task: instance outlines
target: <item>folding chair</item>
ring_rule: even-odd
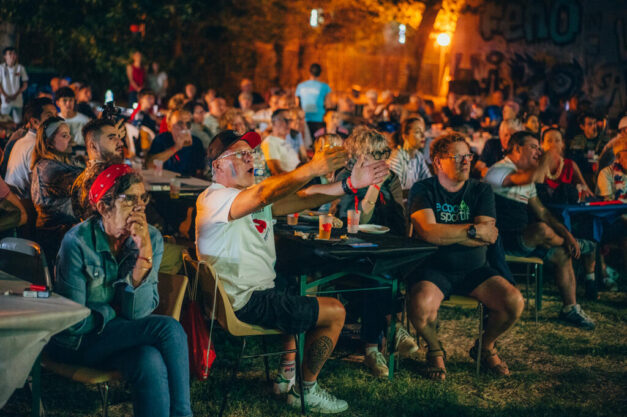
[[[470,297],[455,295],[451,295],[449,298],[444,300],[440,305],[444,307],[456,307],[466,309],[470,309],[477,308],[479,315],[479,324],[478,347],[479,356],[482,350],[482,338],[484,331],[483,325],[484,321],[484,305],[476,299]],[[476,367],[476,376],[479,376],[481,359],[478,357]]]
[[[538,312],[542,307],[543,277],[543,259],[536,257],[521,257],[509,255],[506,255],[505,260],[509,263],[525,265],[526,270],[526,274],[513,274],[516,276],[524,276],[526,280],[526,304],[529,306],[530,295],[529,297],[530,276],[534,277],[536,286],[535,293],[535,303],[534,307],[535,311],[535,321],[538,322]]]
[[[52,278],[47,264],[45,255],[39,244],[29,240],[13,237],[8,237],[0,240],[0,254],[3,255],[0,259],[0,269],[19,278],[32,283],[46,286],[52,290]]]
[[[53,361],[44,352],[42,355],[42,366],[47,369],[63,377],[88,385],[97,385],[101,397],[102,413],[102,417],[108,417],[108,407],[109,385],[110,382],[121,380],[122,376],[118,371],[110,370],[104,370]],[[158,289],[160,303],[153,313],[169,316],[179,321],[182,304],[188,282],[187,276],[159,273]]]
[[[300,389],[301,407],[301,412],[304,416],[306,412],[304,401],[302,377],[301,359],[298,348],[284,351],[267,353],[264,337],[270,335],[279,335],[284,333],[275,329],[268,329],[263,327],[242,322],[236,316],[230,301],[216,272],[212,265],[204,261],[194,261],[188,253],[183,253],[183,259],[186,272],[189,278],[190,271],[196,276],[195,283],[200,285],[205,313],[212,319],[209,336],[209,345],[211,341],[214,321],[217,321],[219,325],[231,335],[242,338],[241,348],[232,371],[231,380],[224,393],[219,414],[221,417],[226,409],[228,393],[236,378],[241,359],[247,359],[257,357],[263,358],[267,382],[270,382],[268,357],[294,352],[296,353],[296,375]],[[246,338],[252,336],[262,336],[263,354],[244,355],[246,344]],[[294,335],[297,347],[299,346],[298,335]]]

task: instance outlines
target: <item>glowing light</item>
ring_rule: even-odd
[[[441,33],[437,36],[436,40],[437,44],[441,46],[447,46],[450,44],[451,40],[450,35],[449,35],[446,33]]]
[[[317,9],[313,9],[311,10],[310,19],[310,26],[313,27],[317,27],[318,25],[318,11]]]
[[[402,24],[400,24],[399,27],[399,35],[398,42],[401,44],[405,44],[406,40],[406,25]]]

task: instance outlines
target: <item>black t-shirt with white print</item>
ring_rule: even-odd
[[[438,224],[463,224],[474,223],[474,219],[478,216],[496,217],[495,210],[494,195],[489,185],[473,179],[467,180],[462,189],[453,193],[447,191],[440,184],[437,177],[432,177],[419,182],[415,183],[411,189],[408,200],[409,214],[424,209],[432,209]],[[449,272],[469,272],[486,264],[486,257],[487,247],[469,247],[458,244],[440,246],[437,251],[428,261],[431,265]]]

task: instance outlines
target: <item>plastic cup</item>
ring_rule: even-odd
[[[162,176],[163,172],[163,165],[164,161],[156,159],[153,161],[155,168],[155,172],[157,176]]]
[[[177,199],[180,197],[181,185],[180,180],[173,178],[170,182],[170,198],[173,199]]]
[[[294,213],[292,214],[288,214],[287,217],[287,224],[291,226],[296,226],[298,223],[298,213]]]
[[[143,167],[143,161],[139,160],[141,159],[136,158],[131,161],[131,165],[132,169],[138,172],[141,172]]]
[[[318,238],[324,240],[329,240],[331,236],[332,224],[332,215],[319,215],[319,233]]]
[[[359,231],[360,217],[360,211],[356,210],[347,210],[347,232],[350,233],[358,233]]]

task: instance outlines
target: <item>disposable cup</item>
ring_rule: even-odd
[[[170,198],[173,199],[178,199],[180,196],[181,187],[181,183],[179,179],[173,178],[170,182]]]
[[[360,217],[360,211],[356,210],[347,210],[347,232],[350,233],[358,233],[359,229]]]
[[[294,213],[292,214],[288,214],[287,219],[287,224],[291,226],[294,226],[298,224],[298,213]]]
[[[155,166],[155,172],[157,176],[162,176],[163,172],[163,161],[161,160],[155,159],[153,162]]]
[[[332,215],[319,215],[319,233],[318,238],[324,240],[329,240],[331,236],[332,224]]]

